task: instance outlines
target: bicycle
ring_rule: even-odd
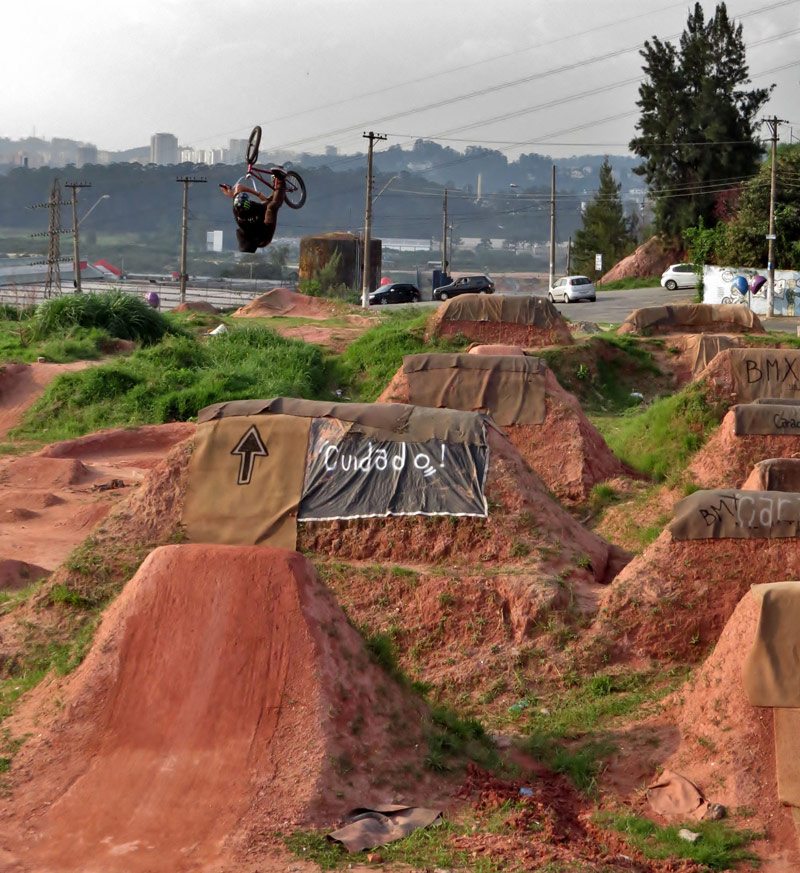
[[[270,189],[275,190],[275,169],[282,171],[283,167],[257,167],[262,131],[260,126],[255,126],[251,132],[246,153],[247,170],[246,175],[239,180],[246,179],[252,180],[253,186],[257,191],[255,181],[257,180]],[[293,209],[299,209],[305,204],[307,197],[305,184],[301,176],[293,170],[285,171],[285,204]]]

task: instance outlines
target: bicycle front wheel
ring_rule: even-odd
[[[305,204],[307,196],[306,188],[302,177],[294,171],[290,171],[286,175],[285,201],[287,206],[293,209],[299,209]]]
[[[260,143],[262,134],[262,130],[260,126],[255,126],[252,131],[249,138],[246,155],[247,163],[251,165],[256,163],[258,159]]]

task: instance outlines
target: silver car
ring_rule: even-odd
[[[585,300],[592,302],[596,302],[596,289],[591,279],[585,276],[567,276],[559,279],[555,282],[548,293],[548,297],[551,302],[559,301],[567,303]]]

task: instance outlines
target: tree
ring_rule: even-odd
[[[645,161],[633,171],[645,178],[653,197],[656,230],[677,239],[684,228],[697,224],[701,216],[707,224],[713,223],[716,196],[756,172],[762,151],[756,136],[757,114],[768,98],[771,88],[745,89],[750,82],[741,25],[731,22],[724,2],[719,4],[707,23],[700,3],[696,3],[677,47],[654,36],[642,49],[645,79],[639,89],[640,120],[636,123],[639,134],[630,143],[631,150]]]
[[[583,214],[583,226],[576,233],[573,249],[575,266],[579,272],[588,273],[594,269],[595,255],[600,252],[604,257],[604,263],[608,268],[633,249],[633,239],[630,220],[626,217],[620,194],[621,186],[615,181],[610,163],[607,157],[599,170],[599,187],[594,199],[588,204]]]
[[[759,174],[744,187],[739,203],[739,212],[728,225],[715,253],[719,262],[734,266],[766,266],[768,247],[766,236],[768,229],[771,166],[768,162],[763,165]],[[777,269],[800,269],[800,145],[786,145],[778,149],[776,176],[775,226],[776,231],[775,258]]]

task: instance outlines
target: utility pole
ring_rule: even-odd
[[[372,267],[371,262],[371,244],[373,192],[373,154],[375,141],[384,141],[388,137],[370,131],[363,134],[363,138],[369,139],[368,146],[367,169],[364,238],[363,270],[362,281],[362,307],[367,309],[369,305],[369,297]]]
[[[771,170],[769,216],[769,230],[767,235],[768,247],[768,256],[767,317],[774,317],[774,296],[775,278],[774,243],[776,238],[775,227],[776,172],[777,168],[777,157],[778,125],[789,122],[773,117],[761,121],[769,126],[771,134]]]
[[[34,262],[30,265],[47,264],[47,272],[44,291],[45,298],[50,298],[55,290],[57,294],[61,292],[61,282],[60,265],[63,260],[60,256],[60,235],[70,232],[61,228],[60,206],[70,204],[61,200],[61,190],[59,181],[55,178],[48,201],[42,203],[34,204],[31,208],[40,208],[47,207],[49,211],[48,231],[31,234],[32,237],[48,236],[48,252],[46,261]]]
[[[553,287],[554,280],[555,262],[556,243],[555,239],[556,225],[556,210],[555,206],[556,184],[556,167],[552,164],[551,175],[550,219],[549,270],[549,290]]]
[[[443,279],[444,282],[444,276],[448,275],[447,248],[448,205],[448,192],[446,187],[443,194],[443,214],[442,233],[441,256]]]
[[[72,189],[72,196],[71,200],[72,210],[73,258],[74,281],[73,281],[75,293],[82,293],[81,280],[79,244],[79,235],[77,211],[78,199],[78,189],[91,187],[91,183],[83,182],[67,182],[65,187]]]
[[[568,239],[568,244],[566,260],[566,271],[567,275],[571,275],[571,257],[572,239],[571,235]]]
[[[183,176],[175,180],[183,184],[182,220],[181,231],[180,278],[180,302],[184,304],[186,297],[187,265],[188,210],[189,197],[188,197],[189,185],[193,183],[206,183],[207,179],[203,177]]]

